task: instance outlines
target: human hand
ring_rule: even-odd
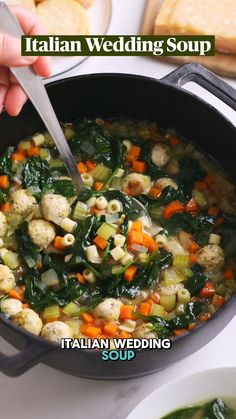
[[[15,78],[10,72],[8,67],[21,66],[27,66],[32,65],[35,71],[39,76],[48,77],[51,75],[51,66],[49,57],[37,57],[21,56],[21,40],[0,32],[0,114],[4,108],[12,116],[17,116],[20,112],[27,99],[27,97]],[[43,34],[43,28],[36,15],[18,6],[12,6],[11,10],[17,18],[25,34],[30,35],[38,35]]]

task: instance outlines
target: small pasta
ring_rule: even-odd
[[[76,222],[66,217],[66,218],[63,219],[60,225],[61,228],[69,233],[73,232],[73,231],[75,228],[77,224]]]
[[[69,233],[70,234],[66,234],[62,239],[62,244],[64,247],[68,247],[73,245],[75,241],[75,239],[74,235],[73,235]]]
[[[217,234],[211,233],[213,234],[210,234],[209,240],[209,244],[214,244],[219,245],[221,241],[221,236]]]

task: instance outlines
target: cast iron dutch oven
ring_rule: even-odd
[[[68,122],[75,120],[78,116],[107,117],[127,116],[133,118],[145,118],[158,121],[162,127],[174,127],[183,135],[189,139],[194,141],[204,150],[214,156],[231,175],[236,180],[235,158],[236,154],[236,128],[214,108],[199,98],[179,87],[189,81],[195,81],[236,110],[236,91],[226,84],[212,73],[198,65],[190,64],[178,69],[161,80],[157,80],[139,76],[120,74],[96,74],[79,76],[52,83],[47,86],[48,92],[59,120]],[[187,356],[200,348],[216,336],[234,316],[236,309],[236,294],[214,317],[191,332],[175,340],[171,349],[138,351],[135,359],[129,362],[113,361],[102,361],[100,351],[82,350],[63,350],[53,344],[26,332],[1,315],[0,322],[0,335],[20,350],[15,356],[0,355],[0,370],[10,376],[18,376],[39,362],[44,363],[67,373],[84,377],[102,379],[117,379],[137,377],[156,371]],[[5,113],[1,115],[0,120],[1,143],[2,149],[10,144],[15,144],[20,140],[44,128],[32,105],[28,103],[19,117],[13,119]]]

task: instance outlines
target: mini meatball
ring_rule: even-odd
[[[116,321],[119,319],[120,313],[120,308],[122,304],[119,300],[111,298],[107,298],[97,306],[95,308],[93,311],[95,317],[101,318],[112,321]]]
[[[141,339],[143,338],[150,339],[155,338],[157,337],[156,333],[152,331],[152,327],[153,327],[152,323],[147,323],[137,327],[134,331],[133,333],[133,337]]]
[[[48,323],[43,327],[42,332],[42,337],[46,338],[46,339],[59,344],[62,338],[72,338],[72,331],[70,327],[65,323],[61,321],[56,321]]]
[[[149,177],[141,174],[139,173],[131,173],[124,178],[122,185],[122,190],[126,193],[131,196],[135,196],[140,194],[144,194],[148,193],[151,188],[151,181]]]
[[[48,194],[44,195],[41,202],[43,214],[45,218],[49,221],[57,222],[62,219],[67,217],[70,213],[71,209],[68,201],[64,196],[55,194]]]
[[[41,331],[43,325],[42,321],[39,316],[34,310],[30,309],[24,309],[21,311],[13,316],[13,322],[22,327],[29,332],[33,334],[38,335],[42,332]]]
[[[176,182],[170,178],[166,177],[162,178],[159,178],[155,184],[155,185],[158,189],[162,190],[169,186],[177,190],[178,188],[178,186]]]
[[[170,149],[167,145],[163,143],[158,143],[160,144],[157,144],[153,147],[151,157],[152,161],[157,167],[161,168],[167,164],[169,162],[170,158]]]
[[[16,299],[12,298],[7,298],[9,299],[2,300],[0,303],[0,308],[3,314],[4,313],[6,315],[11,317],[22,311],[22,302]]]
[[[4,236],[7,232],[8,226],[7,228],[7,223],[5,215],[1,210],[0,213],[0,236]]]
[[[37,220],[32,220],[29,224],[28,229],[29,235],[34,243],[39,246],[40,249],[44,249],[48,247],[51,242],[55,239],[56,235],[55,226],[51,223],[42,219],[35,219]]]
[[[3,292],[7,293],[10,289],[14,288],[16,284],[15,278],[13,273],[8,266],[1,264],[0,265],[0,291]]]
[[[210,244],[205,246],[197,253],[197,259],[199,264],[203,266],[207,271],[216,271],[220,269],[224,264],[225,258],[224,253],[222,249],[219,245],[214,244]]]
[[[13,207],[15,211],[22,215],[27,215],[33,208],[34,204],[36,204],[36,199],[30,194],[25,190],[21,189],[14,192],[13,197]]]

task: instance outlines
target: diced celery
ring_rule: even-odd
[[[151,308],[150,315],[154,316],[158,316],[163,317],[165,309],[164,310],[164,306],[157,304],[152,304]]]
[[[73,216],[74,219],[77,220],[84,220],[86,218],[88,211],[88,207],[85,203],[78,201],[74,209]]]
[[[23,217],[19,214],[15,212],[11,212],[11,213],[6,214],[7,223],[12,227],[16,227],[23,222]]]
[[[97,235],[98,235],[106,240],[107,240],[111,237],[116,233],[116,228],[110,224],[104,222],[99,228],[97,231]]]
[[[53,269],[49,269],[41,275],[41,278],[44,284],[48,287],[55,286],[55,285],[59,285],[60,282],[56,271]]]
[[[207,201],[205,196],[203,192],[199,191],[194,189],[192,194],[193,196],[193,198],[196,202],[199,207],[203,208],[207,206]]]
[[[15,236],[13,235],[9,236],[5,236],[3,239],[4,246],[8,249],[13,251],[17,251],[18,247],[18,244]]]
[[[176,304],[176,295],[161,295],[160,298],[160,305],[162,305],[167,312],[169,312],[173,310],[175,308]]]
[[[112,274],[114,275],[120,272],[123,267],[122,265],[115,265],[113,266],[112,267]]]
[[[208,306],[207,304],[206,310],[207,308],[207,312],[209,312],[212,316],[216,311],[216,310],[213,304],[209,304]]]
[[[110,188],[115,189],[119,189],[121,188],[122,178],[118,177],[114,177],[110,186]]]
[[[80,307],[77,303],[73,302],[71,302],[67,304],[63,309],[63,313],[69,316],[75,316],[79,315],[80,311]]]
[[[149,257],[150,256],[146,253],[140,253],[139,255],[139,259],[141,263],[146,263],[148,261]]]
[[[188,265],[189,265],[189,257],[186,253],[186,255],[181,255],[182,254],[178,255],[175,255],[173,259],[173,266],[176,267],[176,266],[178,267],[182,266],[180,267],[184,267]]]
[[[148,209],[149,214],[152,219],[156,221],[161,221],[162,219],[162,213],[164,208],[163,206],[157,207],[154,206],[153,209],[151,206],[150,209]]]
[[[26,140],[27,141],[21,141],[18,145],[18,149],[24,151],[22,150],[27,150],[31,148],[31,142]]]
[[[139,128],[138,133],[139,136],[145,139],[149,139],[151,137],[149,128],[147,127],[141,127],[143,128]]]
[[[49,133],[50,132],[45,132],[43,133],[44,137],[44,144],[47,146],[54,146],[54,141],[52,137]]]
[[[50,157],[50,151],[46,148],[41,148],[40,151],[40,158],[43,159],[49,159]]]
[[[95,181],[106,182],[111,175],[112,174],[112,170],[108,167],[104,165],[100,164],[98,164],[90,173]]]
[[[182,266],[178,266],[177,265],[176,270],[180,276],[181,276],[183,281],[184,281],[189,278],[193,275],[193,271],[188,267]]]
[[[227,282],[227,286],[230,291],[235,292],[236,292],[236,284],[235,280],[228,280]]]
[[[58,168],[63,168],[64,164],[62,160],[58,158],[59,159],[50,159],[49,162],[50,167],[53,168],[57,169]]]
[[[35,218],[43,218],[43,217],[40,205],[36,204],[33,206],[34,219]]]
[[[8,250],[8,251],[3,254],[2,257],[4,264],[8,266],[11,269],[15,269],[19,267],[20,265],[19,255],[16,253]]]
[[[53,306],[46,307],[43,312],[43,315],[44,319],[54,318],[56,319],[60,317],[60,310],[59,305],[51,305]]]
[[[80,320],[71,319],[66,321],[65,322],[71,329],[74,337],[80,337],[78,336],[82,333],[80,333],[80,327],[82,323],[82,321]]]
[[[221,284],[216,288],[216,294],[223,296],[225,296],[228,292],[228,290],[225,285]]]
[[[73,128],[73,125],[69,124],[67,126],[67,124],[63,126],[63,131],[66,139],[69,140],[74,136],[75,132]]]
[[[166,268],[163,274],[163,279],[162,284],[165,286],[173,285],[178,284],[183,281],[182,275],[179,274],[175,269],[171,268]]]

